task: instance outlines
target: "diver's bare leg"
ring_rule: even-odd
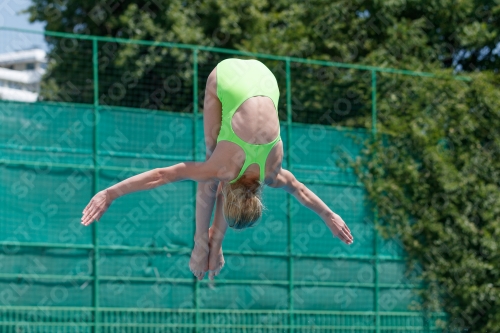
[[[195,245],[193,249],[189,265],[190,269],[197,278],[201,280],[208,269],[209,243],[209,230],[210,220],[216,199],[216,195],[219,181],[210,181],[208,182],[198,183],[197,187],[196,202],[196,220]],[[206,86],[203,111],[204,123],[204,132],[206,148],[206,159],[208,160],[215,149],[217,142],[217,137],[220,131],[222,115],[222,106],[217,96],[216,85],[216,69],[214,69],[208,78]]]
[[[228,226],[223,215],[223,202],[224,198],[221,191],[222,185],[220,183],[217,193],[216,205],[213,223],[209,231],[209,238],[210,236],[209,245],[209,278],[212,279],[219,274],[221,270],[225,263],[222,250],[222,243]]]

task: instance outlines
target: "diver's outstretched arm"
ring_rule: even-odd
[[[209,162],[184,162],[168,167],[155,169],[133,176],[97,193],[85,208],[82,213],[81,223],[86,226],[90,224],[95,220],[99,220],[114,200],[123,195],[134,192],[152,189],[162,185],[183,180],[190,179],[196,181],[207,181],[213,179],[218,172]]]
[[[332,211],[322,200],[302,183],[301,184],[289,170],[281,169],[274,183],[270,185],[271,187],[280,188],[291,194],[304,206],[312,210],[322,218],[333,234],[347,244],[351,244],[353,242],[353,238],[349,229],[340,216]]]

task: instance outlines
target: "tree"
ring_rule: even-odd
[[[176,42],[221,47],[247,51],[408,69],[430,71],[437,68],[452,68],[468,71],[488,69],[498,70],[499,54],[493,52],[498,42],[500,5],[492,0],[391,1],[341,0],[328,2],[317,0],[297,2],[287,0],[267,1],[178,0],[81,2],[69,1],[63,4],[54,0],[33,0],[33,5],[28,9],[32,21],[47,22],[46,30],[148,40]],[[189,97],[178,98],[178,102],[169,100],[171,88],[155,92],[172,75],[178,76],[181,82],[175,93],[191,96],[192,84],[186,64],[190,61],[188,54],[179,50],[142,47],[100,43],[99,50],[101,82],[99,92],[106,92],[103,103],[107,104],[154,108],[175,111],[190,110]],[[342,98],[350,100],[351,110],[340,110],[337,122],[351,126],[365,126],[369,118],[369,85],[356,83],[352,76],[362,76],[360,72],[324,73],[322,68],[303,65],[294,72],[294,78],[296,102],[294,121],[319,123],[324,110],[331,108],[335,100]],[[74,87],[72,101],[92,103],[92,73],[87,66],[91,63],[89,42],[80,42],[77,47],[66,51],[59,38],[49,38],[52,58],[59,58],[49,68],[42,97],[46,99],[61,99],[61,87],[66,85],[69,78]],[[203,84],[210,70],[228,55],[213,53],[202,53],[199,58],[201,63],[199,81]],[[132,88],[119,91],[113,85],[119,78]],[[331,78],[328,85],[310,84]],[[115,76],[126,72],[130,75],[124,78]],[[284,71],[280,63],[275,72]],[[317,96],[313,103],[309,96]],[[309,112],[299,112],[301,108]]]
[[[403,76],[386,81],[384,88],[380,90],[378,109],[380,113],[379,128],[384,135],[371,142],[357,161],[350,161],[367,190],[370,200],[378,209],[382,223],[381,230],[386,236],[398,237],[402,242],[411,262],[422,266],[422,278],[428,283],[423,295],[430,309],[444,309],[450,315],[449,332],[497,332],[500,325],[500,291],[498,287],[500,256],[497,239],[500,231],[500,95],[498,78],[488,73],[473,74],[473,83]]]
[[[31,15],[31,21],[47,22],[46,30],[90,34],[95,35],[218,46],[242,50],[354,63],[389,64],[402,68],[417,70],[427,68],[434,63],[446,68],[459,66],[466,71],[473,71],[477,69],[498,69],[499,57],[494,51],[498,43],[500,5],[494,0],[385,1],[343,0],[330,1],[312,0],[297,2],[286,0],[270,1],[266,0],[244,1],[201,0],[193,1],[167,0],[143,1],[104,1],[96,3],[92,1],[68,1],[63,4],[54,0],[34,0],[28,11]]]

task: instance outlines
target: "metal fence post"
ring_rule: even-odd
[[[377,133],[377,110],[376,89],[377,81],[376,71],[372,69],[371,73],[372,93],[372,134],[374,137]]]
[[[93,193],[96,194],[99,190],[99,178],[98,147],[98,134],[99,112],[99,91],[98,68],[98,42],[95,36],[92,40],[92,53],[94,94],[93,108],[94,112],[94,126],[93,130],[94,142],[93,153],[94,175]],[[94,268],[94,298],[93,303],[95,314],[94,321],[96,333],[100,333],[100,328],[99,321],[100,323],[99,300],[100,295],[99,284],[99,269],[98,265],[99,259],[99,239],[98,241],[99,233],[99,223],[93,223],[93,235],[94,257],[93,270]]]
[[[380,324],[379,301],[379,293],[380,289],[379,284],[379,253],[378,234],[377,230],[378,220],[378,210],[375,206],[374,215],[374,257],[375,255],[374,270],[375,285],[374,296],[374,306],[376,317],[376,333],[380,333]],[[371,74],[372,80],[372,135],[375,139],[377,132],[377,116],[376,93],[376,71],[372,69]]]
[[[198,107],[198,49],[193,49],[193,161],[196,161],[197,157],[197,142],[198,138],[197,133]],[[195,319],[196,322],[195,331],[197,333],[200,331],[200,314],[199,310],[200,302],[200,283],[198,279],[195,279],[195,310],[196,308]],[[196,212],[196,200],[197,184],[195,181],[193,186],[194,190],[193,196],[194,200],[194,208]],[[195,223],[196,226],[196,220]]]
[[[293,312],[294,304],[294,299],[293,295],[294,289],[294,277],[293,245],[292,218],[291,214],[293,201],[289,193],[287,196],[287,208],[288,240],[289,278],[289,316],[290,332],[294,332],[294,316]],[[286,57],[286,94],[287,116],[287,139],[288,143],[287,148],[287,168],[292,171],[291,160],[292,128],[292,116],[291,93],[291,82],[290,63],[290,59]]]

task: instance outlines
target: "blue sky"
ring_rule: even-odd
[[[28,22],[29,15],[27,14],[20,15],[19,12],[29,7],[32,1],[28,0],[0,0],[0,27],[10,27],[33,30],[40,31],[44,31],[44,24],[40,23],[36,23],[32,24]],[[37,46],[46,50],[47,48],[42,35],[28,34],[2,30],[0,30],[0,53],[8,52],[31,48]]]

